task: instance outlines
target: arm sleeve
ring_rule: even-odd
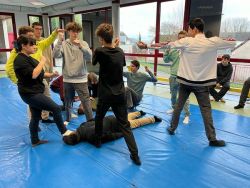
[[[49,37],[38,42],[37,45],[42,51],[46,48],[50,46],[54,41],[56,38],[58,34],[56,31],[53,31],[51,35]]]
[[[103,134],[102,139],[102,141],[103,143],[111,141],[116,140],[122,137],[124,135],[120,132],[117,132],[113,133],[109,132],[110,133]]]
[[[83,41],[82,46],[82,48],[80,48],[83,53],[85,61],[86,60],[87,61],[91,61],[92,56],[92,52],[90,48],[89,47],[89,46],[87,42]]]
[[[63,53],[62,48],[62,41],[59,41],[59,39],[53,50],[53,57],[56,58],[61,58]]]
[[[17,82],[16,73],[15,75],[14,66],[14,61],[17,55],[16,51],[15,50],[14,48],[11,52],[9,57],[7,61],[5,66],[6,72],[7,75],[12,82],[16,84]]]
[[[127,72],[123,72],[123,76],[127,78],[129,73]]]
[[[147,74],[146,77],[147,81],[152,82],[157,82],[157,79],[154,74],[150,71],[148,72],[149,76]]]
[[[96,49],[93,56],[92,61],[92,65],[96,65],[98,62],[98,55],[99,53],[97,49]]]
[[[229,49],[235,48],[233,47],[237,44],[236,43],[235,41],[227,41],[222,39],[218,37],[213,37],[209,39],[217,44],[216,45],[216,46],[218,50],[224,49],[228,49],[231,48]]]
[[[163,59],[165,63],[168,63],[172,61],[172,58],[173,60],[171,53],[172,55],[171,51],[168,50],[167,49],[163,55]]]

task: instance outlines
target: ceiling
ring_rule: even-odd
[[[71,0],[0,0],[0,4],[10,5],[21,6],[27,7],[40,8],[44,7],[58,4],[66,2],[68,2]],[[30,2],[33,2],[42,3],[42,5],[35,5]]]

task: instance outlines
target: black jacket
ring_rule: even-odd
[[[221,84],[222,85],[228,82],[230,82],[231,77],[233,72],[233,68],[231,63],[229,62],[227,66],[225,66],[221,63],[220,62],[217,66],[217,83]]]

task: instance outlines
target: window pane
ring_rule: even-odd
[[[8,49],[13,48],[14,35],[12,21],[12,17],[10,16],[4,15],[0,15],[0,34],[1,32],[0,39],[0,48],[4,49]]]
[[[156,15],[156,3],[150,3],[146,4],[127,7],[124,7],[120,9],[120,47],[127,53],[149,53],[149,51],[147,50],[139,50],[136,45],[137,41],[141,40],[147,43],[151,43],[154,39],[155,35]]]
[[[161,16],[160,35],[160,42],[173,41],[177,39],[177,35],[183,28],[184,14],[185,0],[174,0],[176,1],[171,1],[162,3],[161,6]]]
[[[238,46],[232,53],[232,57],[237,58],[246,59],[250,59],[250,40],[249,42],[250,34],[250,15],[249,13],[250,1],[243,1],[245,2],[240,4],[238,0],[224,0],[223,3],[222,21],[221,22],[220,36],[224,38],[228,38],[228,37],[236,39]]]
[[[0,52],[0,71],[1,71],[5,70],[5,66],[6,62],[9,57],[10,52]]]
[[[29,22],[31,26],[34,22],[37,22],[41,23],[40,18],[39,16],[29,16]]]

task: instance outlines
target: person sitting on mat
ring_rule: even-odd
[[[81,142],[82,141],[87,141],[92,144],[94,140],[95,130],[95,121],[88,121],[90,122],[85,122],[80,125],[76,130],[77,131],[70,132],[70,134],[66,135],[63,136],[63,140],[66,144],[71,145],[75,145]],[[115,116],[113,115],[109,115],[111,116],[106,116],[103,121],[103,135],[101,139],[102,143],[118,139],[119,138],[123,137],[123,135],[119,127],[118,122]],[[157,122],[161,122],[163,120],[162,119],[156,116],[147,117],[143,118],[138,118],[146,114],[145,112],[141,111],[135,111],[137,112],[132,112],[128,114],[128,120],[132,129],[135,128],[145,125]]]

